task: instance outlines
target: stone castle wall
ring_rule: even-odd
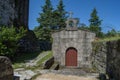
[[[3,0],[0,0],[0,25],[7,25],[5,26],[12,25],[13,24],[15,16],[15,7],[14,0],[5,0],[7,1]]]
[[[39,49],[36,37],[34,33],[32,32],[34,31],[29,30],[28,26],[28,22],[29,10],[29,0],[0,0],[0,27],[3,26],[7,26],[12,27],[10,26],[19,27],[24,27],[26,29],[28,29],[28,30],[25,37],[20,40],[19,44],[20,44],[18,52],[19,53],[21,54],[21,52],[31,52],[38,51]]]
[[[91,60],[90,56],[92,52],[92,47],[91,42],[94,40],[95,34],[87,31],[77,30],[72,30],[74,31],[68,30],[62,30],[64,31],[57,32],[52,35],[53,39],[53,42],[52,49],[55,59],[56,62],[59,62],[60,65],[65,66],[65,58],[66,50],[71,47],[75,48],[77,50],[78,54],[77,58],[78,64],[77,64],[78,66],[76,67],[86,67],[84,66],[89,67],[91,66],[90,58]]]
[[[111,79],[120,80],[120,40],[115,41],[103,42],[98,42],[93,45],[93,49],[94,53],[92,54],[93,58],[92,64],[93,62],[93,67],[98,71],[96,72],[101,72],[99,73],[103,72],[108,74],[110,78]],[[97,49],[94,49],[95,48]]]
[[[120,40],[116,41],[112,41],[107,43],[107,69],[106,67],[107,71],[106,69],[108,76],[109,74],[110,78],[114,78],[116,80],[120,80]]]
[[[96,72],[102,73],[106,73],[106,63],[107,49],[106,42],[97,42],[93,43],[93,52],[91,56],[92,56],[92,62],[93,70],[94,68]]]
[[[13,25],[17,27],[23,26],[28,29],[28,21],[29,7],[29,0],[0,0],[0,27],[2,25],[9,26]]]

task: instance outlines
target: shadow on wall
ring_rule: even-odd
[[[41,51],[48,51],[52,49],[52,43],[48,41],[38,41],[39,45]]]
[[[22,46],[19,52],[15,54],[15,57],[11,60],[14,62],[21,63],[22,62],[31,60],[35,58],[43,51],[47,51],[51,50],[51,43],[46,41],[38,41],[37,43],[37,47],[33,47],[35,48],[39,48],[38,49],[34,51],[35,50],[31,51],[33,52],[29,51],[29,49],[25,51],[24,50],[22,51],[21,49],[22,49],[25,47]],[[32,49],[31,48],[31,50],[32,50]]]
[[[46,51],[51,50],[51,43],[47,41],[39,41],[36,37],[33,31],[29,30],[26,34],[26,36],[25,36],[18,42],[19,46],[17,53],[17,54],[20,53],[24,53],[33,52],[42,51]]]
[[[107,42],[107,60],[106,58],[107,62],[106,71],[110,79],[120,80],[120,40],[116,40],[118,41],[113,41]]]
[[[104,73],[99,75],[102,76],[104,75],[102,74],[106,74],[108,75],[110,80],[112,79],[113,80],[120,80],[120,40],[115,40],[117,41],[102,42],[96,42],[93,44],[93,48],[92,61],[93,68],[97,71],[96,72],[100,73]]]

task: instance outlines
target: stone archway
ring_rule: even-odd
[[[75,48],[71,47],[66,50],[65,59],[65,66],[72,66],[70,67],[75,66],[76,68],[77,64],[77,50]]]

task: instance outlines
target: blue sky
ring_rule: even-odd
[[[73,16],[74,18],[78,18],[80,19],[80,23],[85,23],[86,25],[90,25],[89,24],[88,20],[90,19],[90,14],[95,6],[95,8],[96,8],[98,12],[98,16],[103,20],[102,25],[103,31],[106,31],[111,29],[111,27],[115,29],[120,31],[120,0],[63,0],[65,6],[65,10],[69,12],[71,11],[73,12]],[[38,26],[39,25],[37,21],[35,20],[39,17],[39,13],[43,12],[42,11],[41,5],[42,6],[43,6],[45,2],[45,0],[30,0],[29,15],[29,29],[33,30],[35,26]],[[53,6],[55,9],[57,4],[58,5],[59,0],[51,0]]]

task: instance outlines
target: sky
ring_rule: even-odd
[[[88,20],[90,19],[90,15],[94,7],[95,9],[96,7],[98,14],[99,17],[102,21],[103,19],[102,24],[101,26],[103,31],[105,32],[112,29],[113,28],[118,31],[120,31],[120,0],[63,0],[65,6],[65,10],[69,12],[73,12],[73,18],[79,18],[80,22],[81,23],[85,23],[83,24],[89,25],[89,21]],[[44,6],[45,2],[45,0],[30,0],[29,11],[29,29],[33,30],[33,29],[40,24],[37,22],[37,18],[40,16],[39,13],[42,13],[42,8],[40,7]],[[59,0],[51,0],[52,6],[53,4],[54,9],[56,9],[56,5],[58,5]]]

